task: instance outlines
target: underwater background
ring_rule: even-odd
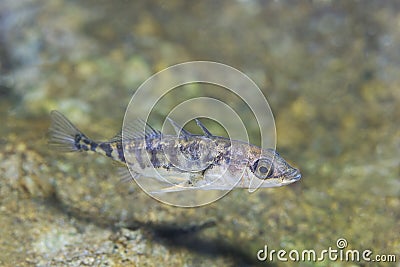
[[[0,7],[0,266],[291,266],[294,261],[259,260],[256,255],[267,246],[269,250],[314,250],[320,252],[331,247],[338,250],[338,239],[348,242],[343,250],[371,250],[373,255],[395,255],[396,262],[372,262],[377,266],[399,266],[400,252],[400,3],[396,1],[161,1],[78,1],[2,0]],[[116,166],[106,158],[86,153],[62,154],[47,147],[46,138],[50,111],[56,109],[68,116],[77,126],[94,139],[107,140],[120,130],[125,110],[133,93],[151,75],[172,65],[192,60],[206,60],[224,63],[240,70],[253,79],[267,97],[276,121],[277,149],[284,158],[301,170],[303,176],[300,181],[286,187],[261,189],[251,194],[246,190],[234,190],[217,202],[198,208],[176,208],[157,202],[131,183],[121,183]],[[299,261],[300,266],[366,266],[366,261],[343,261],[326,259],[319,261]],[[156,110],[160,116],[168,112],[177,97],[172,97]],[[185,99],[196,96],[203,88],[199,86],[179,93]],[[220,90],[219,96],[235,106],[237,99]],[[258,135],[251,122],[249,128],[250,139],[257,141]]]

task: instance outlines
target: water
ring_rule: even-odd
[[[372,250],[374,254],[393,254],[400,258],[400,181],[400,97],[398,72],[400,68],[398,16],[399,5],[394,1],[382,3],[378,1],[301,3],[241,1],[163,2],[121,2],[111,4],[106,1],[54,1],[50,4],[42,1],[3,1],[0,5],[0,85],[2,124],[0,131],[0,225],[0,265],[38,266],[55,265],[109,265],[128,264],[178,266],[225,266],[266,264],[257,260],[257,252],[266,245],[271,249],[295,250],[313,249],[319,252],[330,247],[336,249],[339,237],[347,240],[349,249]],[[121,126],[124,111],[134,90],[152,74],[174,64],[199,59],[225,63],[241,70],[256,82],[268,99],[276,120],[278,148],[281,154],[302,170],[303,180],[287,187],[259,190],[252,194],[242,190],[233,191],[221,200],[200,209],[179,209],[158,203],[134,186],[120,183],[116,167],[106,159],[84,154],[57,154],[44,145],[50,110],[59,109],[93,138],[106,139],[114,135]],[[347,263],[326,259],[322,262],[303,262],[304,266],[342,265]],[[222,91],[216,91],[217,99],[229,99],[230,105],[241,108],[238,100]],[[165,116],[166,108],[173,105],[167,100],[155,113],[155,118]],[[251,140],[259,140],[251,121],[248,126]],[[184,92],[184,97],[194,97],[202,88]],[[284,266],[288,264],[275,259],[273,265]]]

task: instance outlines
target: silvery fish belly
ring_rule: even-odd
[[[63,115],[54,110],[51,114],[51,125],[49,129],[49,143],[58,149],[65,151],[89,151],[102,154],[127,166],[133,179],[140,181],[159,183],[163,185],[160,192],[170,192],[186,190],[229,190],[233,188],[244,188],[255,189],[261,187],[274,187],[286,185],[294,182],[302,178],[299,170],[292,167],[273,149],[262,149],[256,146],[240,141],[212,135],[200,121],[196,120],[197,124],[203,131],[205,135],[195,135],[183,129],[173,121],[169,120],[176,130],[177,135],[164,135],[142,121],[136,122],[132,129],[123,134],[119,134],[107,142],[98,142],[89,138],[80,131]]]

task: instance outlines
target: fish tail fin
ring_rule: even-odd
[[[89,150],[88,145],[95,143],[87,137],[68,120],[64,115],[54,109],[50,114],[51,118],[51,124],[49,128],[48,135],[48,141],[49,145],[53,146],[58,150],[66,152],[78,151],[82,151]]]

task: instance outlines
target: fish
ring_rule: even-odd
[[[91,139],[82,132],[60,112],[53,110],[50,114],[51,122],[48,132],[48,142],[51,147],[59,151],[70,152],[91,152],[103,155],[129,168],[129,178],[138,181],[145,178],[148,183],[156,182],[162,184],[162,188],[159,192],[166,193],[187,190],[230,190],[236,188],[243,188],[254,189],[284,186],[295,182],[301,179],[300,170],[291,166],[272,148],[263,149],[259,147],[240,140],[232,140],[226,137],[213,135],[200,120],[194,119],[204,134],[194,134],[186,130],[171,119],[167,118],[175,130],[177,135],[167,135],[155,129],[146,122],[141,120],[136,121],[130,124],[121,132],[109,140],[102,142]]]

